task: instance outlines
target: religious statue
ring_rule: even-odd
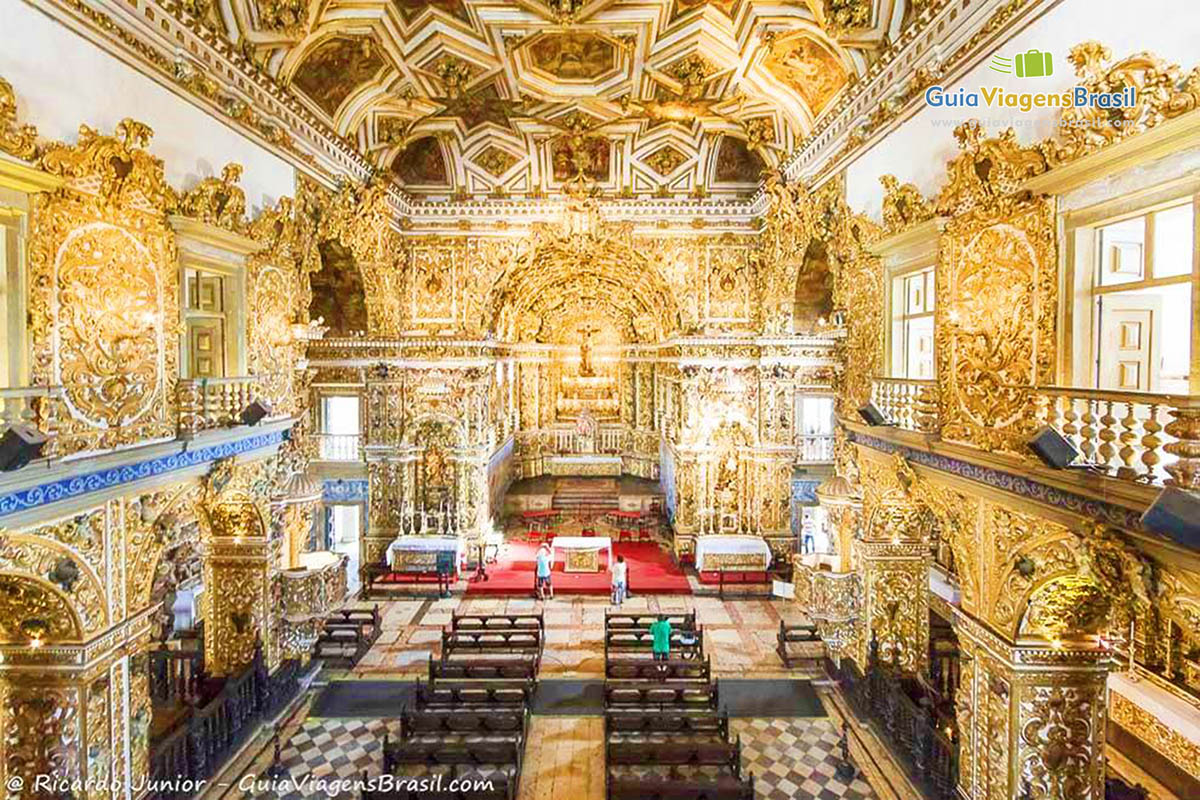
[[[579,328],[577,332],[581,334],[583,338],[580,345],[580,359],[579,374],[584,377],[593,377],[595,373],[591,357],[592,352],[591,339],[592,335],[600,330],[598,328],[590,326]]]

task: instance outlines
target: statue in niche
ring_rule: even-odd
[[[585,377],[591,377],[595,375],[595,372],[591,357],[592,353],[591,336],[600,329],[592,326],[586,326],[576,330],[583,337],[580,346],[580,358],[579,375]]]
[[[589,409],[585,407],[580,414],[576,422],[576,430],[579,451],[583,453],[596,453],[596,439],[598,427],[597,420]]]

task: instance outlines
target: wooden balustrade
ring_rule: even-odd
[[[56,453],[56,442],[54,437],[57,432],[58,420],[61,413],[62,387],[55,386],[0,388],[0,427],[5,428],[20,423],[31,425],[50,438],[42,450],[41,457],[53,457]]]
[[[834,448],[835,438],[833,434],[799,434],[796,438],[796,460],[803,463],[826,462],[832,462],[834,458]]]
[[[149,683],[151,698],[156,705],[185,704],[193,702],[197,696],[198,683],[204,672],[204,656],[202,642],[199,650],[183,650],[169,649],[164,646],[149,653],[150,678]]]
[[[1110,469],[1117,478],[1156,484],[1169,483],[1192,491],[1200,490],[1200,396],[1168,395],[1135,392],[1057,387],[1040,387],[1036,392],[1039,422],[1053,427],[1074,444],[1085,460]]]
[[[870,721],[879,735],[905,767],[910,777],[926,797],[936,800],[955,800],[958,780],[958,743],[953,721],[939,718],[938,709],[941,705],[936,697],[930,697],[921,683],[912,675],[907,675],[879,661],[876,648],[872,647],[865,676],[850,659],[843,659],[839,666],[827,661],[827,670],[838,683],[856,716]],[[922,694],[921,703],[913,699],[914,694]]]
[[[339,434],[321,433],[316,436],[319,447],[319,458],[328,461],[358,461],[362,459],[362,453],[360,445],[362,438],[360,434]]]
[[[285,662],[273,675],[268,675],[260,647],[249,666],[241,673],[227,680],[216,694],[202,703],[190,706],[171,728],[152,743],[150,757],[151,800],[170,800],[194,796],[196,783],[210,778],[222,769],[226,761],[250,736],[261,721],[274,717],[299,690],[299,667],[296,661]]]
[[[940,428],[936,381],[930,380],[904,379],[875,377],[872,384],[872,401],[891,423],[903,430],[925,433],[936,433]]]
[[[179,420],[178,427],[180,438],[189,438],[201,431],[235,424],[242,410],[259,397],[260,385],[258,376],[242,376],[238,377],[181,379],[178,384],[177,393]]]

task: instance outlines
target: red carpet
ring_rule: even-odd
[[[628,565],[630,592],[634,594],[691,594],[690,586],[684,573],[672,561],[667,551],[653,543],[613,543],[614,557],[623,555]],[[510,540],[503,548],[498,562],[488,566],[489,580],[468,583],[467,596],[533,596],[534,570],[536,545]],[[560,550],[560,556],[554,565],[552,579],[555,594],[587,594],[607,596],[611,593],[611,577],[607,569],[594,573],[564,573]],[[606,567],[607,555],[601,555],[601,566]]]

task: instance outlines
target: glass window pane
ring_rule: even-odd
[[[324,432],[329,434],[346,435],[356,435],[360,433],[359,426],[359,398],[355,396],[331,396],[324,398]]]
[[[933,375],[933,317],[923,317],[908,321],[907,364],[907,377],[913,379],[931,379]]]
[[[1145,217],[1143,216],[1105,226],[1099,229],[1098,243],[1100,250],[1098,283],[1103,286],[1138,281],[1144,278]]]
[[[922,275],[919,274],[910,276],[906,279],[908,300],[907,305],[907,313],[911,314],[916,313],[920,313],[924,308],[924,281]]]
[[[936,295],[934,270],[931,269],[925,272],[925,311],[932,312],[935,308],[935,299]]]
[[[1158,278],[1190,274],[1193,268],[1193,241],[1194,227],[1192,206],[1190,202],[1184,205],[1158,212],[1154,216],[1154,250],[1153,277]]]

